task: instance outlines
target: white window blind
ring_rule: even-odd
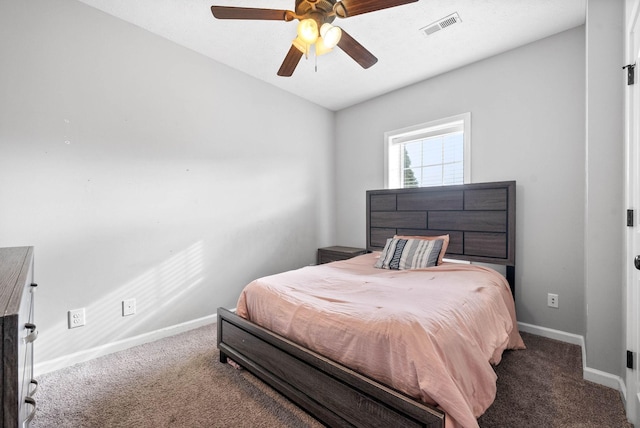
[[[385,184],[387,188],[421,187],[462,184],[470,181],[470,112],[460,115],[385,133]]]

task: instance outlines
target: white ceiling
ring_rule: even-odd
[[[427,0],[334,21],[334,25],[340,26],[378,58],[378,63],[365,70],[338,48],[326,55],[318,57],[315,71],[316,57],[302,58],[292,77],[280,77],[276,74],[296,34],[297,21],[216,20],[210,12],[211,5],[285,9],[294,10],[294,0],[80,0],[84,3],[122,19],[229,66],[329,109],[338,110],[405,86],[583,24],[585,20],[586,0]],[[426,37],[420,29],[455,12],[463,21]]]

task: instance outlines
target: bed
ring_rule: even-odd
[[[489,363],[497,364],[504,349],[524,346],[517,331],[513,298],[515,288],[515,182],[498,182],[445,187],[367,191],[366,195],[367,248],[371,253],[348,260],[288,272],[255,280],[242,291],[236,314],[221,307],[218,311],[217,339],[222,363],[230,358],[329,426],[396,427],[433,427],[474,426],[476,416],[490,405],[495,394],[495,375]],[[446,258],[505,265],[507,279],[484,266],[448,263],[422,269],[392,270],[373,267],[386,255],[390,239],[399,235],[407,240],[420,237],[448,237]],[[410,306],[420,312],[443,311],[445,317],[426,322],[412,314],[400,316],[398,308]],[[374,324],[380,324],[384,332],[364,343],[365,332]],[[465,331],[455,339],[444,339],[443,331]],[[449,325],[447,319],[464,318],[465,327]],[[391,303],[394,295],[409,296],[405,302]],[[453,294],[434,292],[439,289],[455,290]],[[487,331],[491,340],[480,339]]]

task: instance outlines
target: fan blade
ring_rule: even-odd
[[[365,48],[351,36],[342,29],[342,35],[337,46],[341,48],[346,53],[360,65],[366,69],[374,65],[379,60],[374,55]]]
[[[335,4],[334,9],[338,17],[344,18],[375,11],[399,6],[419,1],[417,0],[343,0]]]
[[[297,66],[303,54],[302,52],[293,45],[292,44],[280,68],[277,73],[278,76],[286,77],[290,77],[293,73]]]
[[[291,21],[293,12],[285,10],[266,9],[254,8],[233,7],[221,6],[211,6],[211,10],[215,18],[220,19],[234,19],[257,20],[278,20]]]

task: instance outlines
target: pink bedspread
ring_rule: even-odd
[[[237,305],[237,314],[346,366],[422,401],[439,406],[447,415],[446,426],[478,427],[476,419],[494,402],[496,391],[496,376],[491,364],[498,364],[504,349],[525,348],[516,324],[513,298],[505,278],[493,270],[475,265],[448,263],[427,269],[398,271],[373,268],[378,253],[371,253],[348,260],[310,267],[261,278],[250,283],[242,292]]]

